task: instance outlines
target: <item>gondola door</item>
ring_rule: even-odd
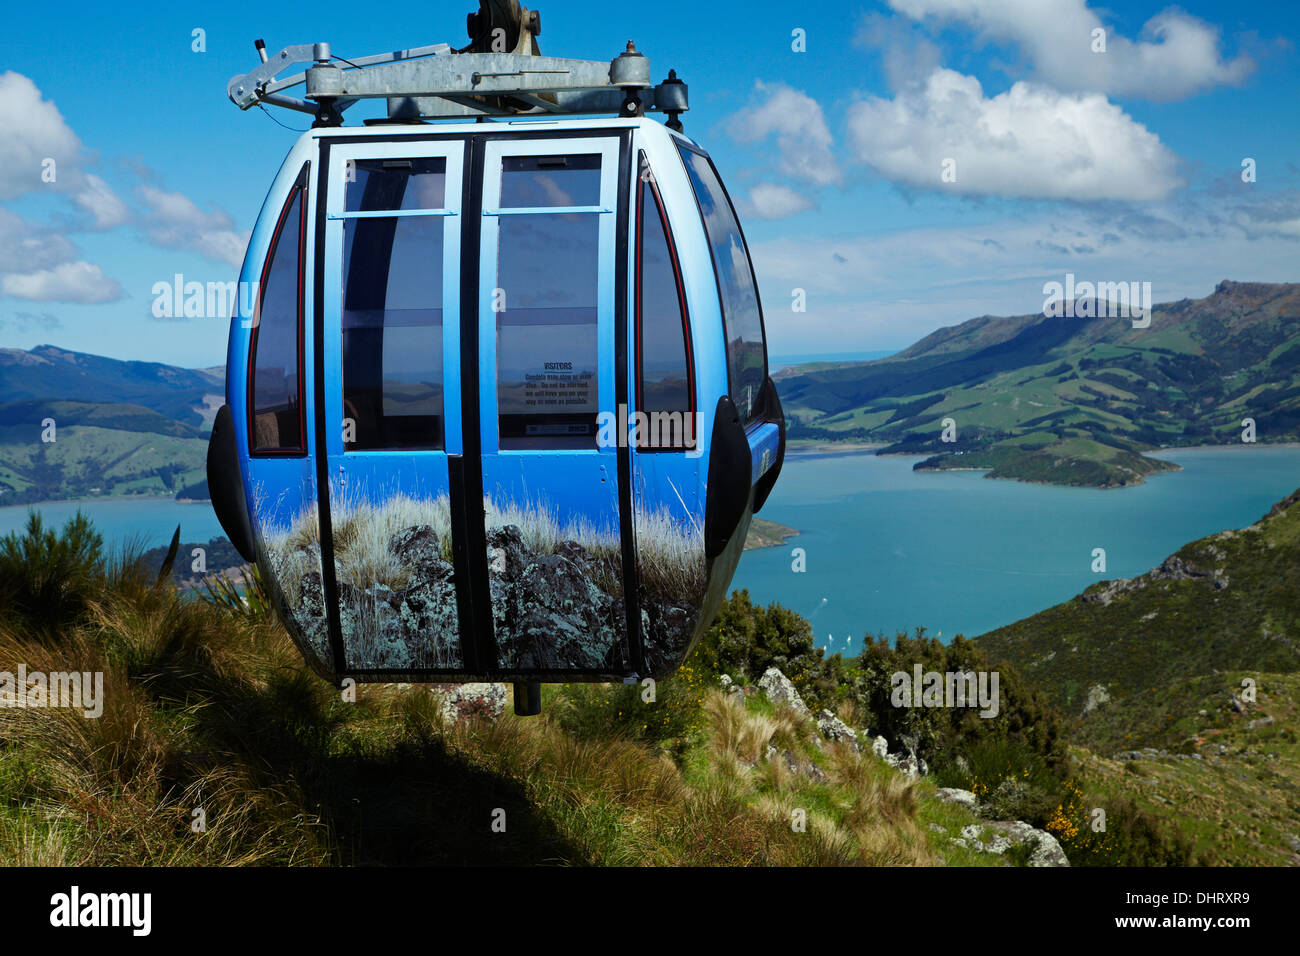
[[[477,368],[487,585],[494,642],[486,653],[500,673],[545,676],[617,674],[627,670],[627,610],[624,603],[623,540],[620,507],[618,417],[616,404],[615,299],[619,192],[620,138],[610,137],[490,138],[483,141]]]
[[[320,532],[332,545],[342,672],[359,675],[459,672],[466,667],[454,570],[449,459],[461,455],[460,365],[461,203],[465,144],[463,139],[354,142],[327,146],[329,179],[324,220],[325,246],[321,324],[324,419],[318,424],[327,454],[329,519]]]

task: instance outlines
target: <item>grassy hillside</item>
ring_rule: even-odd
[[[1181,829],[1192,841],[1197,857],[1210,865],[1300,865],[1300,709],[1300,674],[1266,674],[1258,671],[1227,671],[1175,685],[1152,725],[1134,723],[1150,717],[1120,706],[1110,714],[1114,738],[1128,740],[1120,758],[1108,747],[1099,754],[1076,748],[1081,780],[1090,792],[1112,801],[1123,799]],[[1230,702],[1247,676],[1258,684],[1258,700],[1239,713]]]
[[[776,377],[794,441],[872,441],[888,443],[883,453],[927,454],[920,468],[988,468],[992,477],[1105,487],[1133,484],[1172,466],[1142,454],[1155,447],[1240,442],[1245,418],[1254,418],[1258,442],[1294,441],[1300,438],[1300,284],[1223,283],[1208,298],[1155,305],[1148,329],[1134,329],[1129,318],[983,317],[934,332],[898,355],[874,362],[783,369]],[[944,420],[951,419],[956,431],[943,441]]]
[[[1144,576],[1097,583],[1072,600],[981,637],[975,642],[994,659],[1011,662],[1065,713],[1082,785],[1094,794],[1156,816],[1192,841],[1197,858],[1209,863],[1300,865],[1300,641],[1300,495],[1297,491],[1250,528],[1223,532],[1188,544]]]
[[[0,348],[0,505],[99,495],[154,494],[206,496],[204,468],[207,432],[224,393],[224,369],[192,370],[150,362],[126,362],[42,345],[29,351]],[[47,419],[56,422],[55,442],[43,441]]]
[[[1274,506],[1269,514],[1247,529],[1225,531],[1188,544],[1144,576],[1096,583],[1076,598],[978,638],[978,645],[995,657],[1015,662],[1063,710],[1081,720],[1080,740],[1097,744],[1117,745],[1104,714],[1119,705],[1140,711],[1133,726],[1154,727],[1160,708],[1168,705],[1170,689],[1192,679],[1221,671],[1251,669],[1278,674],[1300,671],[1300,492],[1296,493]],[[1105,706],[1095,705],[1101,695],[1110,698]]]
[[[1066,744],[1067,724],[1013,663],[994,663],[977,644],[958,638],[947,646],[918,634],[871,642],[855,660],[817,650],[808,623],[781,606],[757,607],[744,592],[734,593],[684,667],[646,698],[640,685],[548,685],[541,718],[450,717],[441,699],[421,685],[363,686],[340,692],[309,674],[253,579],[243,590],[214,580],[202,599],[187,597],[142,560],[108,559],[90,524],[77,518],[56,535],[39,524],[0,540],[0,671],[103,673],[103,713],[89,719],[73,709],[0,707],[0,862],[59,864],[277,864],[310,865],[477,863],[669,865],[1024,865],[1034,856],[1028,844],[990,849],[1017,819],[1052,834],[1075,866],[1281,861],[1295,807],[1295,675],[1261,675],[1245,721],[1213,706],[1216,685],[1189,689],[1200,733],[1213,741],[1214,753],[1113,758]],[[892,674],[926,670],[1001,672],[999,712],[990,719],[964,708],[899,708],[891,699]],[[751,687],[772,666],[787,674],[819,722]],[[929,764],[929,775],[913,780],[872,752],[877,737],[898,766]],[[946,798],[940,786],[970,790],[979,814]],[[832,730],[835,716],[860,733],[861,750]],[[1088,824],[1099,807],[1107,812],[1107,830],[1095,833]],[[1232,687],[1239,674],[1212,675]]]
[[[184,424],[141,406],[63,401],[23,401],[0,406],[0,505],[97,495],[146,494],[176,494],[186,486],[205,480],[206,434],[199,427]],[[46,418],[54,421],[53,441],[44,441]]]
[[[1001,864],[1010,859],[977,852],[950,839],[976,820],[966,809],[939,801],[931,781],[911,782],[868,752],[821,739],[812,722],[757,695],[723,694],[704,650],[646,702],[639,686],[548,686],[543,717],[451,720],[427,686],[365,685],[346,695],[309,674],[255,586],[243,595],[217,586],[206,600],[185,599],[141,562],[105,560],[99,539],[86,522],[73,521],[57,536],[37,525],[0,541],[0,670],[101,672],[104,676],[103,714],[91,720],[70,709],[0,708],[0,862],[23,864],[246,864],[317,865],[465,863],[670,865]],[[792,827],[795,810],[806,814],[806,828]]]
[[[441,699],[420,685],[365,685],[345,694],[309,674],[254,582],[243,594],[218,583],[202,601],[184,597],[140,561],[105,559],[99,537],[80,519],[54,534],[38,523],[0,542],[0,670],[102,672],[103,714],[90,720],[72,709],[0,708],[0,861],[22,864],[550,864],[689,865],[1016,865],[1032,858],[1027,844],[993,851],[971,843],[971,828],[985,825],[963,806],[939,798],[944,775],[912,780],[872,752],[826,735],[811,719],[749,686],[769,666],[786,668],[813,710],[830,706],[852,727],[871,725],[896,749],[908,740],[932,761],[941,750],[971,758],[945,772],[997,783],[999,807],[1017,814],[1056,748],[1053,720],[1011,674],[1002,713],[993,721],[880,709],[881,675],[920,652],[941,662],[977,661],[969,645],[903,644],[897,653],[877,648],[869,661],[851,662],[816,651],[808,624],[780,606],[754,607],[743,592],[727,601],[716,625],[683,668],[646,698],[639,684],[547,686],[542,718],[449,718]],[[1066,831],[1081,810],[1043,793]],[[1062,831],[1062,844],[1086,863],[1089,842]]]

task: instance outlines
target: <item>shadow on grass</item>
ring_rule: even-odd
[[[196,735],[219,752],[234,752],[270,784],[291,784],[300,795],[304,812],[319,816],[330,829],[334,863],[345,866],[500,865],[580,864],[586,862],[545,817],[535,811],[519,783],[476,767],[449,751],[437,736],[413,734],[399,725],[355,723],[350,708],[374,708],[364,700],[353,705],[341,702],[313,676],[293,671],[259,690],[209,674],[205,693],[212,705],[197,710]],[[494,813],[504,811],[505,832],[493,832]]]

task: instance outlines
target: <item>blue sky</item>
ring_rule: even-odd
[[[1073,271],[1081,280],[1151,281],[1155,301],[1207,295],[1219,280],[1300,281],[1300,72],[1293,40],[1300,36],[1300,11],[1294,3],[1128,3],[1112,9],[1079,0],[904,0],[812,6],[757,0],[725,24],[710,23],[698,2],[595,6],[573,0],[541,0],[543,53],[608,60],[632,37],[651,60],[656,81],[674,66],[692,88],[687,130],[712,152],[742,212],[760,278],[773,354],[901,348],[936,328],[980,314],[1024,314],[1043,307],[1043,285]],[[221,319],[159,320],[151,316],[152,285],[177,273],[201,282],[232,279],[270,179],[296,135],[257,110],[243,114],[225,98],[226,81],[256,64],[252,40],[265,37],[269,48],[324,39],[343,58],[439,41],[462,45],[468,1],[433,5],[398,1],[363,19],[351,3],[89,6],[10,5],[0,43],[0,347],[55,345],[119,357],[201,366],[224,362],[226,323]],[[45,157],[57,158],[55,182],[40,179]],[[287,126],[306,127],[307,117],[274,110]],[[192,51],[194,28],[205,30],[205,53]],[[1255,182],[1241,181],[1246,158],[1255,160]],[[806,295],[806,312],[790,308],[796,288]]]

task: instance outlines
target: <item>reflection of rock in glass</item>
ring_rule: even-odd
[[[349,669],[452,669],[462,666],[455,587],[452,570],[450,515],[446,495],[429,501],[396,496],[379,505],[349,501],[341,491],[335,491],[333,517],[334,546],[341,628]],[[319,619],[321,636],[313,630],[303,636],[328,659],[328,640],[324,636],[324,616],[310,618],[320,601],[318,528],[314,510],[282,534],[269,536],[267,541],[274,572],[282,583],[291,613],[304,629]]]
[[[621,543],[617,531],[580,516],[563,522],[547,504],[485,502],[489,581],[500,668],[507,669],[619,671],[625,667],[625,614]],[[341,627],[349,670],[417,669],[452,670],[463,667],[448,497],[421,500],[398,495],[377,505],[352,500],[340,489],[334,493],[333,532]],[[694,635],[706,583],[706,566],[701,535],[661,512],[636,514],[643,639],[649,668],[656,673],[674,667]],[[277,583],[296,640],[317,670],[333,671],[322,591],[318,522],[312,507],[285,529],[266,534],[264,559],[269,577]]]

